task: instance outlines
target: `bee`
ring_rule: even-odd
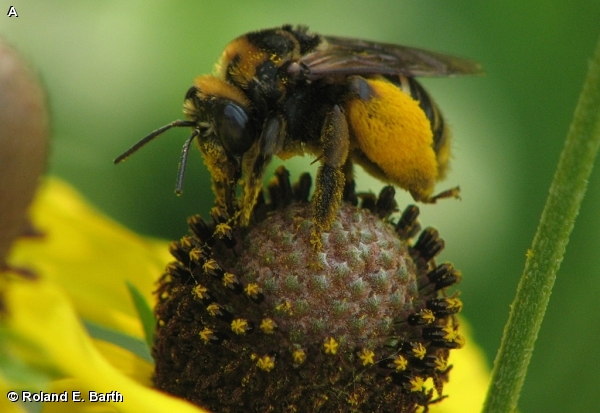
[[[115,164],[121,162],[151,140],[174,127],[190,127],[193,131],[183,146],[177,176],[176,193],[181,193],[186,160],[192,141],[196,141],[211,176],[217,204],[238,218],[242,227],[248,224],[262,186],[263,173],[274,155],[284,159],[309,153],[320,160],[312,202],[313,220],[317,232],[328,230],[333,222],[345,189],[354,184],[353,163],[359,164],[371,175],[408,191],[417,202],[432,203],[442,197],[457,196],[458,187],[433,196],[434,185],[446,175],[450,151],[450,135],[440,111],[425,89],[415,80],[415,76],[445,76],[480,73],[480,66],[472,61],[410,47],[310,33],[305,26],[285,26],[252,32],[237,38],[227,45],[216,67],[216,74],[198,76],[185,95],[183,110],[187,120],[177,120],[151,133],[114,160]],[[242,183],[241,201],[237,199],[237,186]]]

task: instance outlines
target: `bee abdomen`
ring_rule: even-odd
[[[420,106],[430,123],[433,136],[433,148],[437,158],[439,171],[439,175],[438,180],[444,177],[449,156],[449,132],[446,126],[444,119],[440,110],[429,94],[418,81],[411,77],[400,76],[399,86],[402,91],[410,95],[414,100],[418,101]]]

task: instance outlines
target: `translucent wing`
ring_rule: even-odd
[[[458,74],[472,74],[481,73],[481,68],[479,64],[473,61],[420,49],[392,44],[380,43],[348,38],[329,36],[323,36],[323,41],[315,50],[303,56],[299,61],[307,79],[314,80],[329,76],[366,75],[402,75],[414,77],[419,76],[450,76]]]

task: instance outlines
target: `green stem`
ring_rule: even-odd
[[[600,39],[593,58],[590,63],[588,75],[582,91],[558,166],[532,247],[528,252],[525,268],[519,284],[492,373],[492,379],[483,411],[485,413],[515,412],[528,366],[556,276],[562,260],[586,187],[600,143]]]

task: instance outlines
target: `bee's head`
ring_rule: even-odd
[[[214,76],[201,76],[196,78],[193,86],[187,91],[184,102],[184,112],[188,120],[177,120],[156,130],[139,141],[115,159],[114,164],[122,162],[150,141],[173,127],[190,127],[194,130],[184,144],[182,152],[177,176],[176,193],[181,194],[186,161],[191,143],[197,138],[200,150],[216,184],[217,192],[225,192],[227,187],[232,187],[231,182],[235,183],[240,175],[241,158],[249,150],[256,140],[256,128],[249,115],[250,103],[242,91]],[[225,203],[230,210],[233,204],[234,192],[228,189],[225,195],[218,193],[217,196],[225,199]]]
[[[195,79],[194,85],[186,92],[184,104],[184,111],[186,118],[195,123],[200,143],[210,141],[221,145],[229,155],[240,158],[248,151],[256,139],[255,127],[249,116],[249,102],[240,90],[229,84],[213,76],[201,76]]]

